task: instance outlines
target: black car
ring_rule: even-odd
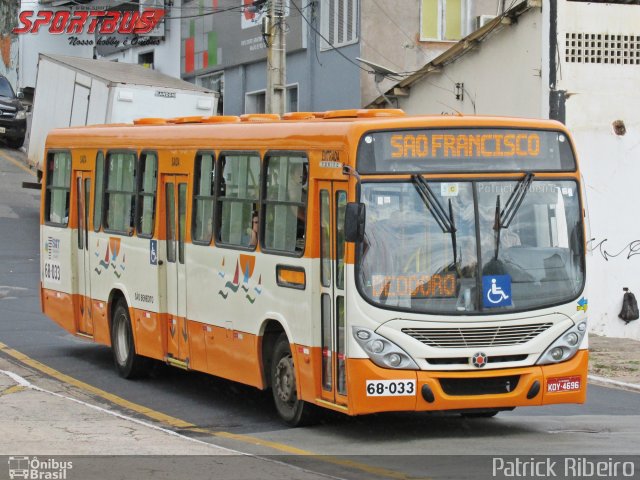
[[[26,130],[26,112],[19,99],[20,94],[17,96],[8,80],[4,76],[0,75],[0,140],[4,140],[6,144],[12,148],[18,148],[22,146],[24,142]]]

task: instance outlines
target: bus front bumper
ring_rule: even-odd
[[[588,350],[580,350],[572,359],[558,364],[507,369],[460,371],[414,371],[385,369],[378,367],[367,359],[349,359],[348,365],[350,415],[358,415],[379,412],[398,411],[491,410],[510,409],[514,407],[569,403],[584,403],[586,399]],[[415,383],[412,389],[411,380]]]

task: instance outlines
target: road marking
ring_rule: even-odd
[[[2,158],[7,161],[8,161],[19,168],[25,171],[33,176],[36,176],[36,173],[20,162],[17,161],[8,156],[0,149],[0,158]]]
[[[20,392],[26,389],[27,388],[21,385],[14,385],[0,392],[0,397]]]
[[[5,375],[18,383],[18,385],[14,386],[24,390],[28,389],[51,395],[71,401],[100,412],[156,430],[177,437],[196,443],[205,445],[209,447],[222,449],[226,451],[230,454],[247,456],[248,454],[238,451],[189,437],[168,429],[110,410],[59,393],[44,389],[33,384],[24,378],[12,372],[8,371],[0,370],[0,373]]]
[[[69,376],[50,367],[0,342],[0,351],[28,366],[58,380],[76,387],[125,408],[175,428],[184,429],[195,432],[208,434],[215,437],[230,439],[249,444],[263,446],[290,454],[312,457],[322,462],[350,468],[371,474],[396,480],[405,480],[409,478],[406,474],[357,462],[324,455],[275,442],[268,441],[256,437],[200,428],[193,424],[127,400]],[[17,375],[15,376],[27,383],[23,383],[16,379],[20,385],[25,386],[32,385]],[[85,402],[67,397],[80,403]],[[16,375],[9,372],[2,372],[7,374]],[[224,448],[217,445],[212,444],[217,447]],[[135,420],[139,423],[145,422]],[[179,435],[176,431],[172,433]],[[54,392],[49,392],[60,396]]]
[[[16,350],[12,349],[0,341],[0,351],[4,352],[11,356],[22,363],[63,382],[69,384],[100,397],[120,406],[136,412],[176,428],[185,428],[194,427],[195,425],[129,401],[69,376],[58,371],[39,362]]]

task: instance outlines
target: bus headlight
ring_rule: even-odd
[[[394,343],[371,330],[363,327],[352,327],[352,333],[355,339],[375,364],[383,368],[402,369],[419,369],[418,365],[410,356]]]
[[[570,328],[554,341],[540,357],[535,364],[542,365],[556,363],[568,360],[576,354],[579,346],[586,332],[586,322],[584,321]]]

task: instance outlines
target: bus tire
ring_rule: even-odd
[[[297,395],[295,371],[293,359],[288,339],[286,334],[282,333],[277,340],[274,349],[271,364],[271,382],[272,392],[276,409],[279,415],[286,424],[293,427],[307,425],[314,422],[316,418],[316,412],[314,406],[302,400],[298,399]]]
[[[141,376],[148,371],[150,360],[136,354],[131,324],[128,307],[125,301],[121,300],[116,303],[113,312],[111,334],[112,349],[115,366],[120,376],[127,379],[135,378]]]

